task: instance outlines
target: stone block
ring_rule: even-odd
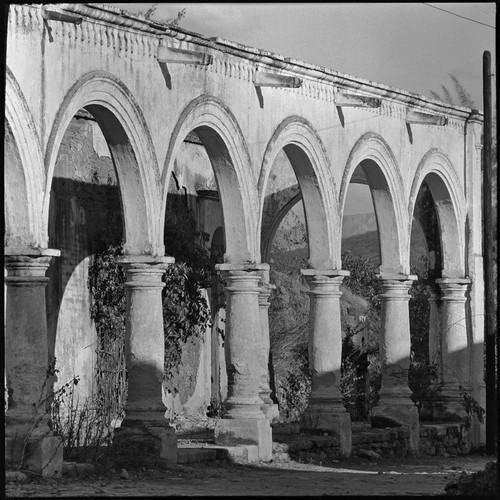
[[[19,471],[6,471],[5,474],[5,482],[23,483],[28,481],[28,476],[25,474]]]
[[[78,475],[76,464],[76,462],[68,462],[64,461],[62,471],[64,476],[74,477]]]
[[[326,408],[324,409],[309,409],[309,420],[314,423],[313,429],[316,431],[327,432],[331,434],[339,440],[341,454],[345,457],[350,456],[352,451],[352,436],[351,421],[349,413],[345,412],[332,411],[331,409]]]
[[[409,433],[410,431],[409,440],[409,447],[412,454],[417,455],[419,454],[420,440],[419,422],[419,418],[418,413],[410,413],[409,418]]]
[[[257,445],[241,445],[239,446],[226,446],[223,448],[225,452],[225,457],[231,462],[241,464],[255,463],[259,461],[259,451]]]
[[[313,448],[314,444],[312,440],[306,439],[298,439],[289,444],[288,451],[290,452],[294,452],[306,450]]]
[[[201,462],[217,460],[218,456],[218,450],[214,448],[178,448],[178,454],[177,463],[181,464]]]
[[[14,468],[16,468],[22,462],[23,456],[24,440],[20,437],[5,437],[5,460],[6,464]]]
[[[225,446],[256,445],[258,448],[258,456],[260,460],[269,461],[272,459],[272,432],[269,420],[265,419],[221,419],[217,424],[215,428],[215,443]]]
[[[141,425],[134,426],[123,426],[115,430],[115,434],[113,446],[116,460],[122,465],[140,466],[138,465],[152,466],[158,463],[164,462],[168,464],[176,464],[178,455],[177,444],[177,437],[175,433],[175,429],[171,426]]]
[[[177,438],[174,427],[168,426],[161,431],[161,445],[160,458],[164,460],[168,463],[176,464],[178,460],[178,451]]]
[[[361,449],[358,452],[358,456],[360,457],[372,459],[379,459],[380,457],[379,453],[376,452],[371,450]]]
[[[80,477],[86,477],[91,476],[96,473],[95,465],[92,463],[76,463],[76,467],[77,475]]]
[[[40,474],[44,477],[53,477],[51,476],[61,477],[63,466],[63,449],[62,438],[58,436],[47,436],[28,443],[25,461],[25,467],[29,470]]]

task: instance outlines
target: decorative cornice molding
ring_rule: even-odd
[[[243,78],[246,72],[239,69],[241,60],[247,61],[247,67],[254,66],[249,72],[252,78],[244,77],[251,82],[256,65],[268,71],[277,71],[305,80],[301,89],[286,90],[316,99],[320,99],[322,86],[335,86],[340,90],[358,94],[363,94],[367,97],[382,99],[382,109],[385,102],[391,102],[412,107],[416,110],[455,118],[460,121],[466,120],[471,114],[471,110],[437,101],[427,97],[335,71],[327,68],[284,57],[278,54],[264,51],[219,38],[209,38],[178,28],[171,28],[138,15],[133,15],[112,6],[101,4],[60,4],[60,10],[79,15],[83,18],[83,25],[90,25],[82,28],[82,34],[88,30],[94,44],[107,42],[111,29],[112,47],[125,54],[143,54],[136,48],[145,42],[140,38],[145,37],[149,46],[147,53],[149,58],[155,55],[159,37],[169,37],[172,41],[176,40],[191,50],[201,46],[208,48],[214,57],[215,64],[209,67],[199,67],[196,71],[210,71],[219,72],[218,59],[224,58],[222,74],[230,77]],[[30,29],[34,23],[41,23],[41,6],[31,5],[11,5],[11,12],[15,22]],[[71,29],[65,34],[74,33],[77,26],[64,23],[53,23],[56,35],[59,30]],[[101,35],[95,25],[105,25],[105,31]],[[325,100],[329,101],[333,89],[326,91]],[[482,114],[476,113],[475,118],[482,121]],[[229,61],[227,56],[232,56],[238,59]],[[118,30],[117,37],[112,31]],[[366,112],[374,112],[370,108]]]

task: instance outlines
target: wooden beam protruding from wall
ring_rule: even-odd
[[[302,79],[296,77],[283,75],[269,72],[257,71],[254,76],[253,82],[255,87],[276,87],[295,88],[299,88],[302,84]]]
[[[436,115],[424,113],[411,109],[407,109],[406,120],[406,124],[419,124],[434,125],[443,126],[448,123],[448,119],[441,115]]]
[[[381,106],[381,99],[368,96],[339,92],[335,91],[334,98],[336,106],[343,107],[360,107],[377,108]]]
[[[157,52],[157,59],[159,63],[173,64],[186,64],[207,65],[211,65],[213,62],[213,55],[201,52],[165,46],[159,46]]]

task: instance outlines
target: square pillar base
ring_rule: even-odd
[[[467,418],[467,413],[464,406],[464,401],[458,390],[456,391],[440,391],[436,396],[432,402],[432,415],[434,419],[442,421],[461,422]]]
[[[350,414],[344,411],[340,411],[326,408],[311,408],[307,410],[305,422],[300,426],[305,430],[309,430],[323,432],[328,432],[339,440],[341,454],[345,457],[350,457],[352,450],[352,434]]]
[[[272,460],[272,430],[268,419],[222,419],[217,422],[215,429],[215,443],[225,446],[252,445],[257,445],[258,449],[258,456],[259,460],[268,461]]]
[[[63,445],[62,438],[58,436],[47,436],[38,438],[29,438],[23,456],[24,438],[20,437],[5,437],[5,458],[6,464],[15,468],[21,467],[46,477],[61,477],[63,466]]]
[[[121,466],[147,466],[147,464],[152,466],[160,464],[167,465],[177,464],[178,460],[177,438],[174,427],[170,426],[137,425],[117,428],[114,435],[113,444],[114,457],[117,464]]]
[[[419,428],[419,417],[417,407],[412,403],[401,403],[396,401],[392,404],[385,401],[382,404],[373,409],[371,420],[372,427],[376,428],[395,427],[401,427],[410,431],[409,440],[409,445],[411,452],[415,455],[419,454],[420,433]]]

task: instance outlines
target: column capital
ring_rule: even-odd
[[[400,273],[394,273],[383,272],[376,274],[376,278],[381,281],[395,281],[393,282],[415,281],[418,279],[418,275],[408,275]]]
[[[426,290],[428,295],[428,301],[431,302],[435,303],[437,301],[441,299],[441,290],[438,284],[437,283],[433,283],[426,286]]]
[[[411,288],[412,284],[418,277],[414,275],[407,275],[392,273],[381,273],[376,275],[377,280],[379,280],[381,288],[380,298],[383,300],[402,300],[406,301],[410,299],[409,290]]]
[[[226,291],[232,293],[259,293],[258,283],[263,281],[263,277],[269,270],[269,264],[245,263],[239,263],[235,264],[231,263],[222,263],[220,264],[216,264],[216,269],[221,275],[222,279],[229,281],[229,283],[225,288]]]
[[[311,278],[318,276],[330,278],[343,278],[350,275],[350,273],[348,270],[336,269],[321,269],[307,268],[305,269],[301,269],[300,272],[306,279]]]
[[[466,294],[472,282],[471,278],[444,278],[440,279],[436,279],[436,282],[439,287],[441,292],[441,296],[442,300],[447,301],[455,301],[462,302],[466,300]]]
[[[7,275],[4,279],[6,284],[10,286],[44,286],[48,283],[49,279],[45,274],[53,257],[60,255],[60,251],[52,249],[37,249],[5,248],[5,255],[4,266],[7,271]]]
[[[165,284],[161,279],[167,267],[175,262],[175,258],[166,256],[161,257],[159,256],[141,255],[137,256],[126,255],[117,257],[117,262],[124,267],[126,274],[126,281],[124,284],[124,288],[141,289],[149,289],[164,288]]]
[[[306,279],[311,290],[307,293],[312,297],[339,297],[343,294],[340,290],[340,286],[345,276],[349,276],[349,271],[329,269],[325,270],[313,269],[302,269],[301,273]]]
[[[259,287],[259,306],[262,306],[269,307],[270,303],[269,302],[272,291],[276,289],[276,285],[268,283],[266,284],[261,284]]]
[[[61,251],[57,249],[44,248],[38,247],[4,247],[4,253],[5,257],[40,257],[44,256],[49,257],[57,257],[61,255]]]
[[[123,255],[117,257],[116,261],[121,265],[122,265],[126,268],[148,269],[154,267],[166,269],[171,264],[175,263],[175,258],[168,256],[137,255]]]
[[[220,263],[215,266],[216,270],[222,273],[253,272],[258,272],[262,274],[269,272],[269,264],[265,263],[253,263],[250,262],[246,263]]]

